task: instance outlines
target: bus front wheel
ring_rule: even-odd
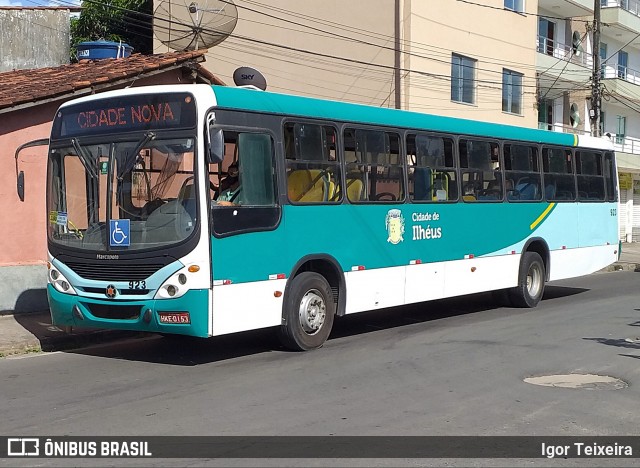
[[[512,303],[517,307],[530,308],[536,307],[543,296],[545,285],[545,277],[546,277],[544,264],[539,254],[535,252],[525,252],[522,257],[519,272],[518,285],[510,290],[510,298]]]
[[[330,286],[326,279],[320,274],[312,272],[303,272],[292,279],[284,300],[283,319],[279,332],[280,339],[283,345],[291,350],[300,351],[312,350],[321,347],[328,337],[332,328],[335,312],[335,304]]]

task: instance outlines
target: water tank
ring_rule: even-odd
[[[77,45],[77,56],[78,60],[96,60],[110,58],[118,58],[127,57],[132,53],[133,48],[127,44],[117,42],[102,40],[92,41],[82,42]]]

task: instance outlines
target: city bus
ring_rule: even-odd
[[[88,327],[210,337],[273,326],[288,349],[309,350],[323,346],[337,316],[415,303],[451,297],[491,291],[515,307],[535,307],[542,298],[546,282],[592,273],[618,260],[617,173],[614,153],[609,140],[275,93],[255,89],[202,85],[165,85],[106,92],[69,101],[57,110],[49,144],[47,178],[48,296],[53,323],[61,327]]]

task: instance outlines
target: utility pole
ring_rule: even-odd
[[[590,116],[591,124],[591,134],[596,137],[600,137],[601,95],[601,84],[600,86],[601,72],[600,41],[600,34],[601,24],[600,20],[601,4],[601,0],[594,0],[593,40],[593,66]]]

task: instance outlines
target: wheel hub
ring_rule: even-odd
[[[542,286],[542,274],[540,270],[535,266],[537,265],[532,265],[527,275],[526,281],[526,285],[528,292],[531,297],[536,297],[539,293]]]
[[[302,298],[299,309],[299,315],[300,323],[306,334],[315,334],[321,329],[325,321],[326,315],[326,306],[322,295],[316,290],[309,290]]]

